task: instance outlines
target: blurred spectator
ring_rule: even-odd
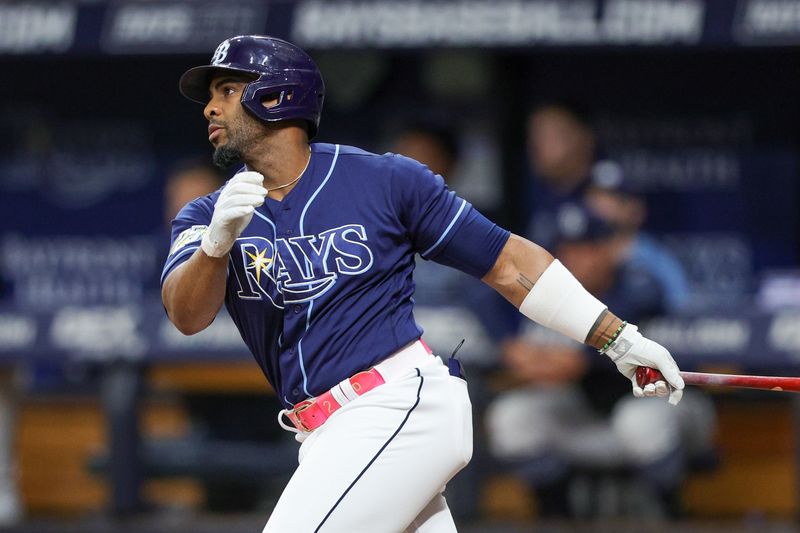
[[[212,193],[221,187],[226,182],[226,176],[205,157],[186,159],[175,164],[165,178],[163,197],[163,218],[153,235],[154,242],[158,243],[160,249],[159,260],[167,256],[169,247],[172,221],[183,207],[191,201],[199,197]],[[146,290],[160,292],[161,287],[160,282],[161,268],[155,268],[152,276],[146,283]]]
[[[592,211],[615,227],[625,261],[651,273],[662,288],[667,311],[674,312],[685,308],[689,298],[688,281],[683,267],[671,253],[653,237],[641,230],[647,216],[647,205],[642,195],[626,178],[619,164],[610,160],[601,160],[593,165],[589,184],[585,191],[585,199]]]
[[[490,448],[497,458],[510,463],[536,493],[542,515],[561,516],[577,512],[570,497],[571,475],[578,471],[631,469],[638,488],[629,495],[641,498],[650,493],[652,498],[630,503],[624,512],[644,513],[643,503],[658,504],[653,512],[664,513],[684,476],[688,457],[710,447],[713,433],[714,411],[709,401],[695,390],[686,390],[681,404],[673,407],[655,398],[637,400],[632,397],[630,383],[616,375],[614,366],[591,350],[532,323],[522,334],[503,343],[503,359],[520,387],[501,394],[488,409],[487,420]],[[666,306],[663,288],[651,271],[628,259],[627,244],[630,236],[598,217],[582,204],[566,203],[557,212],[555,254],[589,291],[606,303],[611,311],[635,323],[664,311]],[[610,510],[594,509],[600,515]]]
[[[447,180],[452,179],[458,158],[458,140],[453,128],[445,124],[421,121],[417,121],[408,125],[394,138],[393,151],[416,160],[426,165],[436,174],[440,175]]]
[[[689,298],[688,282],[682,265],[657,240],[641,231],[648,214],[644,198],[626,178],[619,164],[610,160],[595,160],[597,156],[597,141],[587,113],[578,106],[561,103],[549,103],[535,107],[527,119],[527,150],[532,177],[531,215],[526,236],[552,252],[556,232],[555,215],[564,203],[586,200],[596,214],[618,229],[618,241],[628,262],[638,264],[641,269],[649,271],[663,289],[667,311],[677,311],[685,307]]]
[[[530,184],[531,192],[529,204],[530,214],[527,236],[536,243],[552,251],[555,231],[554,215],[562,204],[580,198],[587,183],[595,157],[596,141],[587,115],[576,106],[562,103],[547,103],[534,108],[527,118],[526,148],[531,176]]]
[[[166,179],[164,194],[164,215],[166,227],[168,233],[172,221],[180,210],[188,203],[197,198],[211,193],[221,187],[225,180],[225,176],[218,169],[204,158],[203,160],[187,160],[176,166]]]

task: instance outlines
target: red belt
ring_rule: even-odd
[[[326,392],[316,397],[295,404],[291,410],[287,409],[281,411],[278,416],[279,424],[285,429],[295,431],[282,420],[284,415],[290,420],[297,430],[304,432],[310,432],[321,426],[333,413],[344,405],[387,381],[398,379],[407,374],[410,369],[426,364],[430,361],[432,352],[422,339],[418,339],[368,370],[360,372],[347,379],[343,380]]]
[[[344,404],[386,382],[376,368],[358,373],[338,384],[328,391],[314,398],[305,400],[294,405],[292,410],[285,411],[286,415],[297,429],[306,432],[312,431],[319,427],[337,410]]]

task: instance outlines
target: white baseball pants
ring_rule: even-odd
[[[310,433],[300,433],[299,465],[280,498],[264,529],[264,533],[359,532],[382,533],[451,533],[457,530],[442,493],[447,482],[470,461],[472,453],[472,429],[471,406],[465,382],[460,378],[451,376],[440,358],[430,355],[418,341],[376,366],[387,382],[339,408],[321,427]]]

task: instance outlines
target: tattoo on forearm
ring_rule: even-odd
[[[534,285],[534,282],[532,281],[522,273],[519,273],[517,281],[519,284],[529,292],[531,291]]]

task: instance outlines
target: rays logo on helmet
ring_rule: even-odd
[[[216,65],[222,63],[226,59],[230,44],[228,40],[221,43],[217,48],[214,53],[211,60],[211,64]]]
[[[302,303],[318,298],[333,287],[341,275],[352,276],[366,272],[373,265],[373,255],[366,243],[368,239],[364,227],[355,223],[324,231],[319,234],[276,239],[274,243],[263,237],[245,237],[237,239],[240,253],[232,253],[233,270],[239,289],[236,295],[242,299],[263,299],[265,295],[276,307],[283,308],[285,304]]]

